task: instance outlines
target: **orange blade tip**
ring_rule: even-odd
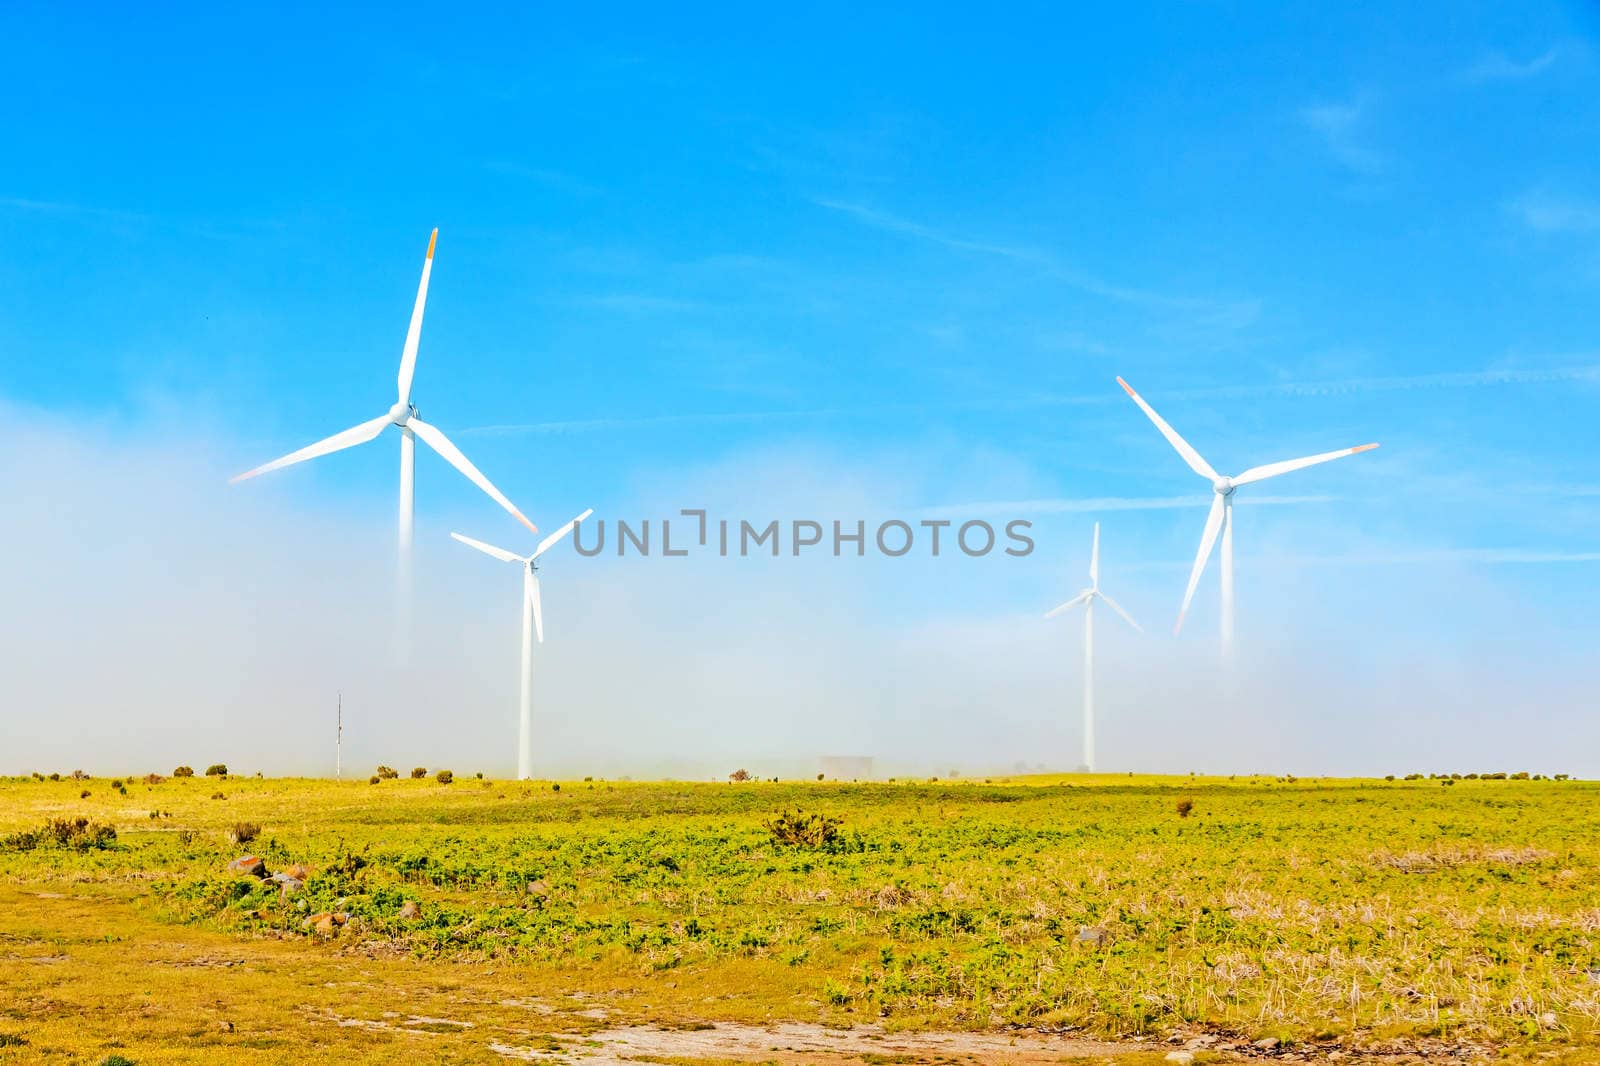
[[[1352,454],[1363,452],[1375,449],[1379,447],[1379,443],[1370,443],[1355,447],[1352,450]]]
[[[430,236],[430,241],[426,258],[430,260],[433,258],[437,239],[438,229],[434,228]]]

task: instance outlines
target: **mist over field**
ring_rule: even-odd
[[[721,777],[741,766],[760,776],[810,776],[820,755],[874,755],[880,775],[1074,768],[1079,763],[1081,619],[1040,617],[1083,587],[1091,522],[1103,520],[1103,586],[1146,626],[1141,638],[1103,610],[1097,614],[1100,764],[1109,771],[1334,774],[1499,770],[1600,774],[1600,727],[1591,711],[1600,668],[1570,627],[1524,601],[1517,571],[1456,562],[1394,563],[1380,532],[1341,527],[1336,545],[1318,527],[1333,503],[1239,508],[1240,660],[1231,679],[1216,669],[1214,568],[1181,639],[1169,634],[1204,505],[1163,511],[1155,530],[1125,513],[1013,513],[1033,521],[1033,555],[865,557],[741,558],[616,558],[614,520],[662,519],[690,506],[736,520],[919,518],[936,504],[991,499],[950,442],[842,456],[795,436],[694,467],[655,462],[596,499],[521,500],[545,532],[587,505],[608,521],[607,552],[589,559],[562,545],[543,568],[546,638],[535,663],[535,763],[538,774]],[[408,665],[397,665],[394,628],[393,434],[317,466],[365,464],[369,488],[358,496],[320,492],[315,468],[229,487],[248,448],[200,408],[181,431],[158,411],[96,418],[5,408],[10,443],[0,456],[8,519],[0,523],[1,771],[123,772],[224,761],[237,772],[332,774],[335,693],[344,694],[346,775],[365,775],[378,762],[510,775],[515,762],[518,572],[449,541],[450,529],[526,552],[528,538],[431,455],[419,460],[415,630]],[[985,457],[1017,484],[1031,476],[1021,458]]]

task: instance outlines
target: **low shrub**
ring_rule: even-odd
[[[1183,818],[1187,818],[1192,812],[1194,808],[1194,799],[1185,797],[1177,801],[1175,809],[1178,815]]]
[[[453,771],[446,769],[440,769],[435,776],[435,780],[442,785],[450,785],[453,781]]]
[[[80,817],[75,819],[51,818],[40,829],[22,832],[0,838],[0,850],[27,851],[39,848],[57,848],[83,851],[108,848],[117,841],[116,833],[113,827]]]
[[[228,767],[224,764],[213,764],[205,770],[205,775],[209,777],[214,776],[225,777],[229,775]]]
[[[190,778],[195,775],[192,767],[187,765],[180,765],[173,770],[172,777],[177,778]]]
[[[412,779],[420,780],[426,778],[428,770],[424,767],[419,766],[412,769],[410,775]]]
[[[806,813],[796,810],[783,812],[763,823],[776,844],[813,848],[820,848],[834,841],[839,835],[840,819],[814,812]]]
[[[398,771],[386,765],[379,765],[376,770],[376,776],[382,780],[396,779],[399,775]]]
[[[376,785],[380,783],[380,777],[376,774],[369,777],[369,784]]]
[[[227,833],[229,840],[236,844],[246,844],[257,838],[261,831],[261,827],[254,823],[240,821],[230,827]]]

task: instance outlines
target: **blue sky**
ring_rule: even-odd
[[[1241,631],[1268,629],[1267,598],[1343,648],[1368,638],[1467,664],[1499,644],[1577,664],[1600,634],[1592,615],[1600,541],[1600,156],[1600,12],[1592,4],[1416,4],[1386,11],[1186,4],[1084,14],[1049,5],[863,13],[851,5],[792,12],[506,9],[492,15],[420,8],[375,18],[304,9],[271,15],[198,8],[157,22],[113,8],[7,5],[0,29],[14,43],[0,95],[0,400],[18,417],[202,450],[230,472],[252,466],[386,408],[429,228],[441,228],[414,399],[544,528],[585,507],[640,517],[705,502],[772,518],[861,498],[880,510],[985,510],[1034,518],[1048,565],[967,573],[968,608],[979,616],[1034,613],[1077,589],[1089,522],[1105,519],[1153,629],[1170,625],[1205,507],[1120,510],[1116,502],[1196,494],[1202,487],[1113,384],[1124,375],[1221,470],[1374,440],[1381,451],[1272,483],[1305,503],[1240,510]],[[250,491],[313,515],[386,517],[393,497],[393,440],[194,503],[209,512]],[[514,528],[434,459],[420,461],[419,523],[471,520],[481,535],[514,539]],[[950,614],[949,602],[891,573],[869,577],[897,621]],[[1478,612],[1467,592],[1529,613]],[[1376,585],[1397,584],[1375,619]]]

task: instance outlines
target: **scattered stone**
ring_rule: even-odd
[[[291,877],[299,881],[305,881],[310,877],[311,873],[310,869],[304,865],[296,863],[290,866],[283,872]]]
[[[1546,1011],[1540,1014],[1538,1020],[1542,1028],[1551,1029],[1558,1027],[1559,1019],[1555,1013]]]
[[[330,937],[336,934],[339,925],[334,920],[334,915],[325,912],[316,922],[313,928],[317,936]]]
[[[257,856],[248,855],[237,858],[228,863],[226,868],[228,872],[238,874],[260,878],[265,878],[268,874],[263,860]]]
[[[1190,1066],[1195,1060],[1195,1055],[1190,1051],[1186,1050],[1170,1051],[1165,1056],[1165,1061],[1178,1064],[1181,1066]]]
[[[1204,1049],[1210,1047],[1218,1042],[1218,1036],[1211,1034],[1202,1034],[1187,1041],[1184,1046],[1189,1049]]]
[[[235,1028],[233,1022],[226,1020],[218,1022],[219,1031],[232,1033]]]
[[[336,912],[331,915],[334,924],[338,926],[344,926],[350,921],[350,914],[343,912]]]
[[[400,909],[399,914],[399,918],[403,920],[415,920],[421,917],[421,909],[420,904],[413,900],[407,900]]]
[[[1098,946],[1103,945],[1109,940],[1109,934],[1102,928],[1090,926],[1080,926],[1077,933],[1077,942],[1091,944]]]
[[[547,882],[542,879],[529,881],[526,886],[526,891],[528,895],[544,898],[550,896],[550,890]]]
[[[1270,1051],[1274,1050],[1280,1046],[1281,1042],[1277,1037],[1268,1037],[1255,1041],[1253,1046],[1258,1049],[1266,1051]]]
[[[278,872],[270,875],[267,879],[279,885],[282,896],[286,897],[301,890],[304,884],[303,880],[286,872]]]

